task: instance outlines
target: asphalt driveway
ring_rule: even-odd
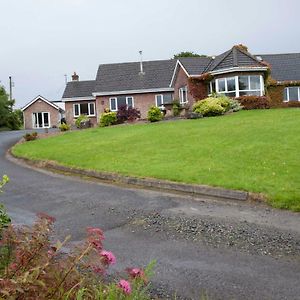
[[[212,299],[300,299],[300,214],[274,210],[262,205],[222,202],[209,199],[170,194],[153,191],[103,184],[32,169],[16,164],[6,159],[4,152],[22,136],[23,132],[0,132],[0,174],[7,174],[11,179],[0,199],[6,206],[15,223],[32,224],[38,211],[46,212],[57,219],[56,228],[57,236],[62,238],[70,233],[74,242],[84,239],[86,226],[97,226],[105,230],[105,247],[115,253],[118,262],[115,268],[120,269],[130,266],[144,266],[153,259],[158,260],[153,281],[153,290],[164,299],[175,293],[182,298],[191,299],[199,299],[204,290]]]

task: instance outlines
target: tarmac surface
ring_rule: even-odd
[[[152,280],[152,293],[163,299],[173,299],[175,294],[180,299],[200,299],[201,295],[206,294],[212,299],[300,299],[300,213],[276,210],[259,203],[221,201],[212,199],[172,194],[158,191],[138,189],[102,183],[26,167],[7,159],[6,151],[22,137],[23,131],[0,132],[0,175],[7,174],[11,180],[5,187],[5,192],[1,194],[0,200],[5,204],[14,224],[33,224],[37,212],[45,212],[57,218],[55,238],[63,239],[67,235],[72,234],[72,242],[76,243],[84,239],[86,226],[94,226],[102,228],[105,233],[105,248],[113,252],[117,258],[117,264],[112,268],[113,272],[132,266],[143,267],[151,261],[156,260],[155,274]],[[63,149],[56,149],[66,155]]]

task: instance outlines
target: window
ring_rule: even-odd
[[[286,87],[284,90],[284,102],[295,101],[300,101],[300,87]]]
[[[95,116],[95,103],[91,102],[89,103],[77,103],[73,105],[74,118],[75,117],[79,117],[80,115]]]
[[[209,89],[209,93],[210,95],[214,93],[216,93],[216,81],[214,80],[210,82]]]
[[[210,94],[215,92],[220,94],[224,94],[230,97],[237,97],[247,95],[251,95],[264,96],[264,83],[262,75],[244,75],[242,76],[238,76],[221,78],[211,81],[209,86],[209,90]]]
[[[179,90],[179,95],[180,103],[183,104],[187,103],[188,102],[187,95],[187,86],[183,87],[182,86]]]
[[[240,76],[238,77],[239,89],[239,96],[250,95],[254,95],[261,96],[263,95],[262,91],[263,91],[261,84],[262,77],[257,75],[253,75],[249,76]]]
[[[51,127],[50,120],[50,113],[48,112],[39,112],[37,113],[33,113],[32,116],[33,128],[49,128]]]
[[[164,94],[160,94],[155,96],[156,104],[157,107],[163,106],[164,104],[168,104],[172,103],[173,99],[173,94],[171,93],[168,93]]]
[[[156,106],[159,107],[163,105],[163,95],[156,95]]]
[[[235,97],[236,91],[236,86],[235,77],[228,77],[230,78],[225,78],[217,79],[216,82],[217,87],[216,85],[217,90],[219,93],[223,93],[227,96],[231,97]]]
[[[125,106],[134,108],[134,98],[130,96],[118,96],[120,97],[116,97],[110,98],[110,110],[113,111],[117,111],[120,107]]]

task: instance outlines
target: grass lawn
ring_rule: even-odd
[[[300,109],[280,109],[243,111],[221,117],[165,122],[150,124],[119,126],[93,129],[71,132],[55,137],[22,144],[15,147],[13,151],[15,155],[35,159],[54,160],[64,165],[96,170],[112,172],[143,177],[152,177],[181,182],[202,184],[263,193],[268,197],[270,204],[276,207],[300,211]]]

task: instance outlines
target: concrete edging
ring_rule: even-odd
[[[250,199],[250,193],[243,191],[226,189],[217,187],[212,187],[204,185],[188,184],[150,178],[141,178],[128,176],[112,173],[95,171],[69,167],[57,164],[56,162],[37,160],[32,160],[25,158],[20,158],[15,156],[10,149],[7,153],[9,156],[28,165],[33,167],[42,168],[84,176],[99,179],[103,181],[123,184],[145,188],[152,188],[167,191],[172,191],[191,194],[193,195],[206,196],[230,200],[246,201]]]

